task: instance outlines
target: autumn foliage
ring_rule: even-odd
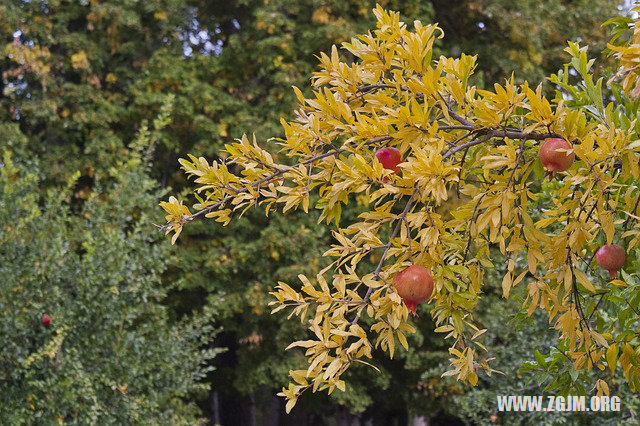
[[[459,58],[433,57],[434,40],[444,35],[438,26],[414,22],[412,30],[399,20],[399,15],[378,7],[374,12],[378,20],[377,29],[341,46],[356,60],[346,63],[334,47],[330,55],[320,54],[321,69],[313,74],[313,97],[307,98],[294,87],[299,103],[295,120],[281,122],[287,137],[278,140],[282,150],[277,157],[246,136],[227,146],[222,160],[211,162],[194,156],[180,161],[186,173],[194,179],[196,203],[190,208],[173,197],[161,204],[167,213],[166,233],[174,232],[173,242],[186,224],[202,216],[226,224],[250,208],[260,206],[266,211],[319,208],[322,220],[332,227],[335,243],[324,253],[335,260],[313,278],[300,275],[301,285],[279,282],[273,292],[273,313],[286,309],[309,326],[310,337],[292,343],[288,348],[303,348],[309,365],[290,372],[292,382],[282,390],[289,411],[303,391],[346,389],[343,373],[355,363],[368,364],[376,347],[393,357],[398,345],[408,348],[406,334],[414,331],[408,312],[416,307],[404,302],[400,289],[393,285],[394,276],[414,264],[427,268],[434,279],[429,311],[439,332],[450,341],[451,369],[444,374],[476,386],[479,373],[492,374],[490,349],[483,344],[484,329],[474,321],[474,310],[483,293],[485,271],[503,262],[507,267],[501,283],[503,297],[508,298],[515,286],[527,287],[522,309],[529,315],[541,308],[558,334],[558,349],[575,370],[598,370],[599,376],[593,387],[600,394],[609,392],[609,380],[619,364],[631,389],[640,390],[640,357],[635,333],[637,277],[622,271],[622,279],[612,279],[592,262],[599,247],[617,243],[631,256],[640,244],[637,212],[640,144],[635,116],[638,106],[631,98],[637,73],[638,21],[630,43],[610,46],[620,60],[620,75],[609,82],[617,100],[605,102],[603,78],[594,77],[586,48],[569,42],[570,65],[550,79],[558,91],[553,100],[544,94],[542,85],[516,84],[514,76],[486,91],[471,85],[477,57],[461,54]],[[342,206],[355,200],[355,196],[366,197],[366,208],[353,223],[341,223]],[[398,172],[373,159],[381,149],[397,150],[403,159]],[[365,270],[360,262],[371,255],[377,260],[374,270]],[[569,79],[569,66],[581,77],[576,85]],[[544,181],[544,169],[557,173],[553,180]],[[453,199],[458,203],[454,210],[446,207]],[[621,263],[603,269],[621,269]]]

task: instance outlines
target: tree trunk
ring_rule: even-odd
[[[270,395],[268,405],[264,411],[263,426],[279,426],[280,418],[280,398],[275,395],[270,389],[269,391]]]
[[[255,397],[255,393],[251,393],[250,396],[248,417],[248,426],[257,426],[256,423],[256,408]]]
[[[214,390],[211,394],[210,399],[210,409],[211,407],[213,425],[221,425],[219,406],[218,392]]]
[[[337,416],[338,426],[357,426],[361,425],[361,415],[352,415],[349,411],[345,409],[341,409]]]
[[[416,417],[412,417],[410,424],[412,426],[428,426],[428,422],[426,418],[427,417],[421,416],[414,416]]]

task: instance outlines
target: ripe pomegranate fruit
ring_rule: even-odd
[[[41,322],[43,325],[48,327],[50,325],[51,321],[51,319],[49,315],[45,314],[43,314],[41,320]]]
[[[421,266],[416,265],[412,265],[397,274],[393,280],[393,285],[411,313],[417,316],[416,309],[418,305],[429,299],[434,289],[433,279],[429,270]]]
[[[609,271],[611,280],[617,277],[617,273],[624,265],[626,258],[626,254],[624,248],[616,244],[609,245],[605,245],[599,248],[596,254],[596,261],[600,267]]]
[[[540,160],[547,172],[550,180],[555,172],[563,172],[569,169],[575,160],[575,152],[568,153],[560,150],[572,149],[571,144],[566,140],[559,138],[552,138],[544,141],[539,150],[538,155]]]
[[[385,169],[393,170],[396,174],[400,169],[398,165],[403,162],[403,160],[400,152],[397,148],[389,147],[385,147],[380,149],[375,152],[375,156]]]

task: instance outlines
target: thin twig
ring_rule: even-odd
[[[632,216],[632,215],[636,215],[637,209],[640,202],[640,194],[639,192],[638,197],[631,212],[628,212],[629,214],[623,225],[623,230],[626,231],[628,224]]]
[[[597,310],[601,302],[603,301],[604,297],[608,292],[605,292],[601,294],[599,299],[590,315],[589,315],[588,319],[591,320],[591,319]]]
[[[412,243],[411,233],[409,223],[405,215],[405,218],[403,218],[404,223],[405,221],[407,235],[408,243],[408,247],[409,253],[408,251],[409,256],[409,260],[413,263]]]

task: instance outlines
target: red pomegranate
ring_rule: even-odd
[[[400,152],[397,148],[389,147],[385,147],[380,149],[375,152],[375,156],[385,169],[393,170],[396,174],[400,169],[398,165],[403,162],[403,160]]]
[[[412,265],[397,274],[393,280],[393,285],[411,313],[417,316],[416,309],[418,305],[429,299],[434,289],[433,279],[429,270],[421,266],[416,265]]]
[[[49,315],[45,314],[43,314],[41,320],[42,325],[46,326],[47,327],[50,325],[51,321],[51,319]]]
[[[571,144],[566,140],[559,138],[552,138],[544,141],[539,150],[538,155],[541,162],[546,170],[550,178],[557,172],[563,172],[569,169],[575,160],[575,152],[568,153],[560,150],[572,149]]]
[[[596,261],[600,267],[609,271],[611,280],[617,277],[617,273],[624,265],[626,258],[626,254],[624,248],[616,244],[609,245],[605,245],[599,248],[596,254]]]

